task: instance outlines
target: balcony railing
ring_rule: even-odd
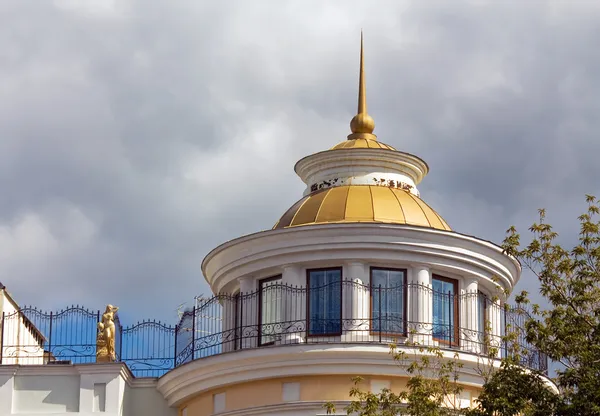
[[[420,345],[486,356],[493,353],[499,358],[517,349],[523,366],[543,372],[547,371],[548,359],[525,341],[523,329],[524,318],[521,310],[507,307],[479,292],[463,294],[437,292],[428,287],[411,284],[394,287],[373,287],[350,281],[340,281],[313,288],[287,286],[274,281],[251,293],[217,295],[204,301],[196,307],[183,313],[176,326],[148,320],[124,327],[118,322],[116,346],[118,360],[126,363],[136,376],[159,376],[173,368],[191,361],[231,351],[289,345],[330,343]],[[24,308],[14,313],[3,315],[0,343],[0,357],[2,364],[33,364],[67,362],[79,363],[95,361],[96,326],[101,311],[91,311],[77,306],[55,313],[48,313],[32,308]],[[509,343],[505,338],[508,330],[516,334]],[[39,332],[32,333],[32,323]]]

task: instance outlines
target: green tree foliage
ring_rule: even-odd
[[[546,416],[559,414],[560,404],[560,398],[549,387],[546,380],[535,373],[524,371],[522,367],[505,359],[498,370],[493,372],[491,376],[487,379],[483,390],[478,398],[478,407],[463,414],[470,416]]]
[[[409,365],[408,355],[393,345],[391,349],[395,361],[406,369],[409,379],[406,390],[396,393],[386,390],[379,393],[366,392],[360,389],[362,378],[356,377],[350,395],[354,401],[345,409],[347,413],[363,416],[442,416],[458,414],[472,416],[600,416],[600,220],[600,204],[595,197],[587,195],[586,199],[588,206],[587,211],[579,217],[580,227],[578,244],[569,250],[556,243],[558,235],[545,220],[545,210],[539,210],[539,220],[530,227],[531,241],[524,246],[514,226],[510,228],[503,243],[504,252],[517,258],[525,269],[530,270],[539,280],[541,293],[547,305],[543,308],[530,302],[526,291],[515,297],[518,311],[523,314],[524,327],[510,330],[503,341],[510,347],[499,368],[491,365],[491,361],[482,366],[481,374],[484,384],[475,409],[460,409],[452,398],[460,395],[461,387],[458,377],[460,365],[457,359],[447,359],[439,349],[417,347],[418,352]],[[560,391],[558,395],[541,374],[527,370],[519,365],[522,352],[516,340],[516,329],[525,332],[527,341],[561,367],[553,381]],[[328,414],[335,412],[334,405],[326,404]],[[487,349],[497,354],[497,348]]]
[[[363,378],[359,377],[352,378],[354,385],[350,391],[351,404],[344,409],[348,415],[369,416],[396,416],[400,415],[431,416],[444,416],[457,415],[460,408],[459,396],[462,390],[462,386],[458,381],[459,370],[462,366],[456,354],[450,359],[444,356],[443,352],[440,348],[425,347],[414,344],[406,344],[400,349],[393,343],[390,347],[390,353],[393,357],[394,361],[410,375],[405,390],[395,393],[388,389],[384,389],[378,393],[365,391],[360,388]],[[336,412],[335,406],[329,402],[325,407],[329,415]],[[406,352],[412,349],[413,355]]]
[[[527,317],[525,328],[528,340],[562,367],[557,372],[556,382],[561,392],[562,404],[558,414],[569,415],[600,415],[600,223],[599,219],[600,207],[596,198],[589,195],[585,198],[588,205],[587,211],[579,217],[580,227],[578,244],[569,251],[556,243],[557,234],[550,225],[545,222],[545,210],[539,210],[539,220],[529,228],[533,238],[526,246],[521,247],[519,234],[513,226],[509,229],[503,245],[505,252],[518,258],[524,266],[536,275],[540,283],[540,292],[550,306],[543,309],[538,305],[532,305],[531,312]],[[519,304],[529,305],[528,294],[524,292],[515,298]]]

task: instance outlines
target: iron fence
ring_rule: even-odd
[[[148,320],[123,327],[117,318],[115,347],[118,361],[126,363],[134,375],[156,377],[190,361],[228,352],[279,345],[296,345],[302,343],[360,343],[416,345],[461,351],[486,356],[493,351],[499,351],[498,358],[518,350],[522,366],[546,373],[548,368],[548,359],[527,342],[524,333],[525,316],[522,309],[506,307],[479,292],[458,294],[456,290],[440,291],[427,286],[412,284],[382,287],[367,286],[359,282],[335,280],[319,287],[296,287],[283,284],[277,279],[260,282],[257,290],[249,293],[223,294],[215,296],[184,312],[175,326]],[[44,312],[34,308],[26,307],[12,313],[3,313],[0,335],[0,361],[4,364],[45,364],[66,362],[83,363],[95,361],[97,325],[102,311],[88,310],[78,305],[56,312]],[[514,332],[516,336],[506,337],[507,332]]]

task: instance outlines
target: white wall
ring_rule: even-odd
[[[89,416],[102,414],[108,416],[177,416],[176,409],[169,408],[163,397],[156,389],[157,378],[134,378],[124,364],[117,363],[99,364],[57,365],[10,365],[0,366],[0,416],[15,415],[27,416],[40,415],[76,415]]]
[[[178,411],[174,408],[169,408],[166,401],[160,393],[156,389],[157,380],[153,380],[151,384],[145,386],[141,385],[128,389],[128,393],[126,396],[126,405],[125,407],[127,416],[158,415],[164,416],[171,415],[176,416]]]
[[[27,324],[23,316],[17,313],[18,305],[10,298],[5,289],[0,289],[0,329],[2,333],[2,364],[8,365],[15,364],[26,364],[35,365],[44,363],[44,356],[43,341],[39,339],[39,335],[31,324]]]
[[[77,375],[56,375],[52,376],[38,375],[15,375],[13,384],[12,407],[13,412],[24,413],[60,413],[77,412],[79,409],[79,395],[80,377]]]

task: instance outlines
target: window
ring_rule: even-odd
[[[477,339],[480,345],[484,350],[487,346],[487,335],[488,329],[487,327],[489,318],[488,317],[488,303],[489,301],[486,295],[482,292],[478,291],[477,307],[478,325],[478,335]]]
[[[342,296],[341,288],[342,276],[342,268],[332,268],[330,269],[319,269],[307,270],[308,302],[308,308],[307,312],[308,322],[308,335],[341,335],[341,318]]]
[[[487,296],[482,292],[478,290],[478,305],[477,309],[478,317],[478,330],[480,334],[480,337],[483,341],[483,337],[486,331],[487,309]]]
[[[453,345],[458,345],[458,300],[457,295],[458,289],[456,280],[446,278],[434,275],[432,280],[433,292],[433,338],[441,342]]]
[[[388,334],[406,334],[405,318],[406,292],[405,288],[406,270],[393,269],[371,268],[371,317],[372,321],[371,330]]]
[[[268,345],[275,343],[275,336],[280,327],[281,322],[282,300],[282,296],[281,275],[264,279],[259,281],[259,345]]]

